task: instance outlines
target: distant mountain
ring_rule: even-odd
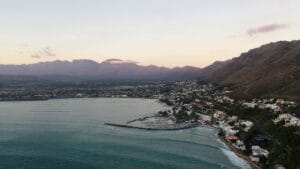
[[[223,62],[217,62],[203,69],[201,75],[204,79],[222,84],[232,84],[236,86],[234,94],[241,97],[268,96],[283,97],[293,99],[300,100],[300,41],[281,41],[279,42],[271,43],[249,51],[236,58]]]
[[[41,63],[22,65],[0,65],[0,75],[29,76],[50,77],[55,79],[55,76],[59,77],[64,76],[73,77],[82,79],[95,80],[182,80],[195,79],[199,76],[201,69],[194,67],[180,67],[172,69],[164,67],[160,67],[152,65],[148,66],[143,66],[139,65],[134,62],[130,61],[126,61],[118,59],[110,59],[100,63],[90,60],[73,60],[72,62],[66,61],[41,62]]]

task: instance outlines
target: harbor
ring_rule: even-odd
[[[191,121],[185,122],[179,122],[178,124],[174,118],[170,117],[152,116],[148,116],[150,117],[143,117],[129,121],[124,124],[110,123],[105,123],[105,125],[120,127],[127,128],[132,128],[148,130],[177,130],[190,128],[197,127],[201,125],[201,123],[197,122],[189,122]]]

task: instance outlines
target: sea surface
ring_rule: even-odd
[[[63,99],[44,101],[12,102],[0,102],[0,169],[227,169],[250,168],[243,160],[238,158],[223,144],[219,141],[215,131],[212,129],[201,127],[189,129],[172,131],[148,131],[136,129],[121,128],[103,125],[105,122],[118,123],[124,123],[129,120],[139,117],[153,114],[159,110],[167,108],[154,100],[140,99],[121,99],[98,98],[94,99]]]

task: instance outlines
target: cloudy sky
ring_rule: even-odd
[[[136,61],[143,65],[153,64],[166,66],[170,67],[188,65],[203,67],[217,60],[224,60],[238,56],[241,52],[245,52],[250,49],[272,41],[300,39],[300,0],[183,0],[25,0],[0,0],[0,64],[24,64],[55,60],[92,59],[99,62],[111,58],[116,58]]]

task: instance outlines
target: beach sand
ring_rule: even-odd
[[[219,136],[220,140],[228,146],[232,152],[234,152],[238,157],[243,159],[243,160],[247,161],[249,165],[250,165],[252,169],[261,169],[261,167],[260,167],[251,160],[250,157],[246,156],[247,155],[242,154],[242,152],[237,149],[230,143],[224,138],[226,137]]]

